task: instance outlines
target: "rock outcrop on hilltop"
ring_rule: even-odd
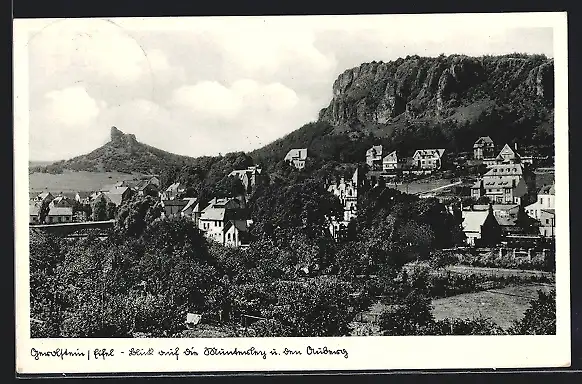
[[[335,126],[345,126],[352,127],[389,124],[396,119],[403,120],[431,119],[444,120],[453,116],[461,108],[474,108],[477,115],[484,100],[488,106],[517,106],[521,109],[529,107],[539,108],[541,112],[550,112],[553,108],[553,60],[539,55],[518,55],[475,57],[455,55],[446,57],[442,55],[435,58],[412,56],[394,61],[365,63],[342,73],[333,84],[333,96],[329,106],[321,110],[319,119]]]
[[[64,170],[101,172],[106,171],[115,171],[129,173],[158,173],[167,166],[182,166],[193,159],[189,157],[177,155],[139,142],[134,134],[125,134],[115,126],[111,128],[110,141],[102,146],[85,155],[78,156],[66,161],[59,161],[38,170],[54,173],[59,173]]]

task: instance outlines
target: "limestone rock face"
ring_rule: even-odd
[[[496,57],[488,56],[478,58],[459,55],[441,56],[434,58],[413,56],[388,62],[377,62],[365,63],[341,73],[333,84],[332,100],[328,106],[320,111],[319,119],[336,126],[354,126],[370,124],[387,124],[393,119],[401,115],[411,119],[430,117],[437,118],[450,114],[451,109],[482,100],[506,99],[508,95],[521,93],[531,99],[541,99],[553,105],[553,60],[540,56],[509,55]]]

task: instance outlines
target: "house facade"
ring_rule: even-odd
[[[292,165],[298,169],[303,169],[305,166],[306,160],[308,157],[307,148],[303,148],[299,149],[291,149],[287,154],[284,159],[284,160]]]
[[[194,222],[196,227],[198,228],[200,215],[202,211],[199,200],[196,198],[184,198],[187,202],[186,206],[182,210],[180,214],[184,217],[191,218]]]
[[[256,166],[251,166],[246,169],[236,170],[232,171],[228,176],[233,176],[239,178],[245,189],[245,192],[247,195],[251,193],[255,190],[256,186],[261,184],[265,181],[264,176],[262,169]]]
[[[466,237],[467,244],[471,246],[487,246],[499,243],[502,237],[502,229],[495,215],[491,205],[487,211],[461,211],[462,219],[463,219],[462,224],[463,231]]]
[[[537,200],[536,202],[525,207],[526,213],[531,217],[539,220],[541,216],[541,210],[546,209],[555,209],[555,184],[542,187],[538,193]]]
[[[445,149],[422,149],[420,150],[416,150],[412,158],[414,167],[421,170],[435,171],[440,169],[442,166]]]
[[[494,156],[495,146],[493,140],[488,136],[485,136],[478,138],[473,147],[474,153],[474,160],[482,160],[485,158],[490,158]]]
[[[65,223],[69,223],[73,222],[73,211],[72,207],[51,207],[46,218],[45,219],[45,223],[48,224]]]
[[[173,200],[177,198],[183,193],[185,192],[184,186],[180,184],[182,183],[177,182],[172,184],[164,191],[162,198],[164,200]]]
[[[76,202],[75,200],[68,197],[66,196],[60,195],[56,197],[48,204],[52,207],[52,206],[59,207],[72,207],[74,206]]]
[[[539,225],[539,231],[541,236],[546,237],[555,237],[555,208],[540,208]]]
[[[343,222],[348,222],[356,217],[358,202],[358,190],[362,183],[360,176],[359,170],[356,169],[351,179],[345,180],[343,177],[328,186],[327,190],[337,196],[344,208]]]
[[[517,144],[515,145],[515,149],[513,149],[507,144],[505,144],[501,151],[499,153],[496,159],[498,164],[513,164],[520,163],[520,157],[518,153],[517,152]]]
[[[75,200],[82,204],[89,204],[91,199],[92,192],[86,191],[80,191],[75,193]]]
[[[490,166],[489,169],[482,178],[475,183],[471,188],[471,196],[476,199],[484,196],[488,198],[490,202],[498,204],[520,204],[522,199],[528,194],[528,187],[525,176],[523,164],[496,164]]]
[[[37,196],[36,201],[42,203],[46,202],[50,203],[55,197],[49,192],[43,192],[38,195]]]
[[[170,200],[162,200],[161,203],[162,204],[164,217],[169,218],[182,216],[182,212],[184,208],[188,205],[189,201],[181,199],[174,199]]]
[[[223,199],[214,198],[201,213],[198,222],[198,227],[205,235],[208,238],[223,245],[236,247],[248,245],[248,226],[250,222],[241,202],[233,198],[221,198]]]
[[[382,169],[383,163],[383,145],[377,145],[373,146],[366,151],[366,163],[371,170],[378,170]]]
[[[392,151],[392,152],[385,156],[382,161],[382,168],[384,172],[393,172],[402,169],[404,163],[404,159],[398,157],[397,151]]]

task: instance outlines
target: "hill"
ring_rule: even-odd
[[[64,170],[96,172],[111,172],[155,174],[168,166],[182,166],[194,160],[190,157],[178,155],[138,142],[134,134],[125,134],[115,127],[111,127],[111,141],[85,155],[78,156],[68,160],[58,161],[47,166],[35,167],[33,171],[56,173],[60,173]]]
[[[554,113],[553,60],[541,55],[512,54],[500,56],[471,57],[460,55],[429,57],[410,56],[393,61],[365,63],[343,72],[333,84],[333,97],[329,105],[321,110],[317,122],[308,124],[287,136],[251,153],[254,158],[269,161],[282,159],[289,148],[308,147],[311,156],[350,162],[362,162],[362,153],[374,143],[380,143],[409,154],[416,148],[443,147],[455,152],[470,151],[475,140],[482,135],[489,135],[499,145],[518,141],[521,148],[532,148],[547,152],[553,151],[553,117]]]

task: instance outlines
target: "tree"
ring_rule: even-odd
[[[348,283],[336,280],[318,278],[304,282],[296,281],[289,282],[279,281],[273,286],[277,299],[277,304],[264,311],[264,316],[276,319],[285,327],[290,330],[289,336],[300,337],[347,336],[350,332],[349,324],[355,315],[350,298],[353,289]]]
[[[93,214],[93,221],[102,221],[107,220],[108,215],[107,214],[107,203],[104,197],[102,196],[94,203]]]
[[[434,321],[430,299],[417,289],[413,289],[407,296],[402,304],[397,304],[390,306],[387,310],[383,311],[380,317],[380,327],[384,335],[388,336],[421,335],[426,334],[426,330]]]
[[[117,211],[117,206],[112,202],[108,202],[106,208],[106,215],[107,219],[114,219]]]
[[[62,248],[63,244],[59,239],[48,234],[39,234],[30,232],[30,299],[31,337],[59,337],[66,304],[63,299],[63,283],[60,272],[60,267],[63,261]]]
[[[162,208],[158,200],[150,196],[142,196],[136,195],[126,202],[122,203],[119,209],[115,226],[116,232],[122,235],[132,237],[139,237],[146,228],[148,224],[152,222],[161,216]]]
[[[38,220],[40,224],[44,224],[47,216],[48,216],[50,209],[50,202],[47,200],[43,200],[39,208],[38,215]]]
[[[553,290],[547,293],[539,290],[537,299],[531,301],[530,306],[526,311],[522,319],[514,323],[510,330],[510,333],[520,335],[556,335],[556,300],[555,291]]]

